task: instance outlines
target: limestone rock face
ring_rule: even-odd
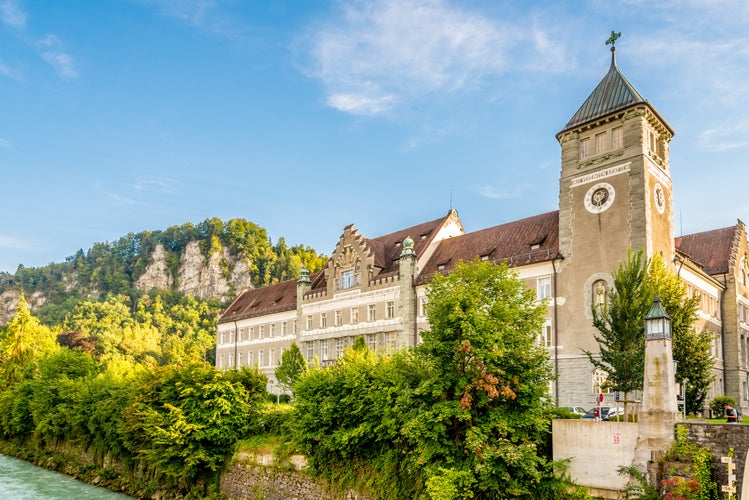
[[[16,309],[19,301],[20,291],[12,289],[0,294],[0,324],[3,325],[7,324],[15,314]],[[34,292],[29,296],[25,297],[28,304],[32,311],[41,307],[46,303],[46,297],[40,292]]]
[[[165,290],[171,288],[174,280],[168,268],[165,251],[163,245],[159,244],[154,249],[151,255],[151,260],[147,267],[145,272],[136,280],[135,287],[138,289],[147,292],[153,289]]]

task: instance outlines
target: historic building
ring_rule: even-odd
[[[661,253],[688,286],[689,294],[701,296],[698,326],[712,331],[715,381],[708,397],[728,393],[749,409],[749,248],[744,224],[740,220],[735,226],[674,238],[669,146],[674,131],[650,102],[644,100],[618,69],[613,47],[611,65],[606,75],[556,137],[561,147],[561,173],[559,183],[559,210],[465,234],[457,212],[452,210],[443,217],[371,239],[349,226],[345,227],[324,270],[270,286],[243,291],[218,319],[216,367],[256,366],[268,375],[272,392],[278,391],[273,374],[284,350],[295,341],[308,361],[319,360],[323,365],[334,362],[357,337],[363,337],[370,348],[387,352],[419,344],[421,331],[428,329],[425,313],[426,290],[434,273],[449,273],[459,261],[477,259],[508,263],[541,300],[548,299],[548,316],[537,341],[547,348],[557,377],[549,383],[556,404],[592,406],[606,376],[593,368],[583,350],[597,352],[591,310],[593,305],[606,300],[613,272],[627,258],[629,249],[644,249],[648,257]]]

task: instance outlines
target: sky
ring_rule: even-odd
[[[744,0],[588,0],[574,1],[430,0],[336,1],[298,0],[0,0],[0,272],[60,262],[97,242],[113,242],[126,234],[157,230],[214,217],[247,219],[266,229],[272,243],[303,244],[329,256],[345,226],[352,223],[366,237],[375,237],[443,216],[456,208],[467,232],[558,209],[560,161],[558,134],[609,69],[611,53],[605,43],[612,31],[621,32],[615,51],[620,70],[677,132],[670,145],[676,236],[749,222],[749,3]]]

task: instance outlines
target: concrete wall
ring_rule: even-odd
[[[606,498],[617,498],[616,493],[624,488],[629,477],[617,474],[617,467],[633,465],[638,434],[638,427],[636,423],[595,421],[586,419],[554,419],[553,424],[553,459],[558,460],[569,459],[568,474],[577,484],[591,488],[591,493]]]

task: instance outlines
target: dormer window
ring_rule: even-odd
[[[536,243],[531,245],[531,250],[536,250],[540,248],[540,244]]]

